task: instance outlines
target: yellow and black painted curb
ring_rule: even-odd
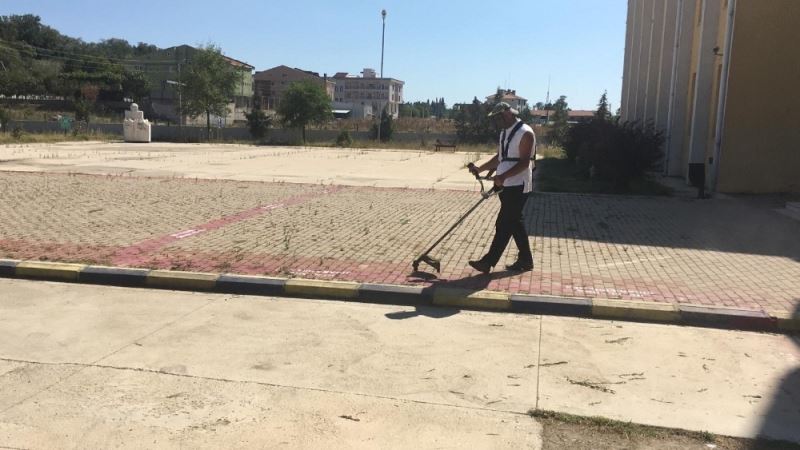
[[[440,306],[464,309],[604,319],[656,323],[678,324],[717,328],[781,332],[800,332],[800,315],[783,312],[770,313],[762,311],[652,302],[591,298],[528,295],[440,286],[415,286],[269,277],[110,267],[78,264],[0,259],[0,277],[36,279],[129,287],[141,287],[251,295],[314,298],[414,306]]]

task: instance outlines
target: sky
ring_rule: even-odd
[[[381,55],[381,9],[386,9],[383,75],[405,81],[404,101],[444,98],[448,106],[493,94],[498,87],[514,90],[532,104],[546,99],[549,78],[551,101],[564,94],[571,109],[594,109],[602,92],[607,91],[613,111],[620,105],[627,0],[506,0],[500,3],[483,0],[395,0],[283,1],[263,0],[126,2],[102,0],[0,0],[0,15],[35,13],[44,23],[66,35],[93,42],[114,37],[125,39],[134,44],[142,41],[163,48],[181,44],[202,45],[212,43],[220,47],[224,54],[255,66],[258,71],[281,65],[332,75],[337,72],[359,73],[365,68],[374,68],[380,75]]]

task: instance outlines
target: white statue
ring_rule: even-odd
[[[151,125],[148,120],[144,119],[143,112],[139,110],[137,103],[132,103],[129,111],[125,111],[125,118],[123,124],[123,128],[124,140],[127,142],[151,142]]]

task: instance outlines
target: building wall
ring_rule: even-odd
[[[632,68],[632,57],[634,14],[636,3],[634,0],[628,0],[628,6],[626,22],[626,37],[624,53],[623,78],[622,91],[620,101],[620,109],[623,114],[627,113],[630,94],[630,80]],[[621,119],[626,120],[625,115]]]
[[[181,99],[177,87],[174,83],[180,80],[181,72],[191,60],[192,56],[198,49],[187,45],[181,45],[162,50],[140,57],[142,61],[128,67],[132,69],[142,71],[151,83],[150,100],[152,109],[148,113],[157,115],[161,118],[178,122],[181,108]],[[222,119],[225,123],[230,123],[246,120],[245,116],[251,109],[251,104],[253,93],[252,71],[247,66],[235,65],[237,71],[240,75],[235,86],[234,97],[228,107],[228,115]],[[193,118],[183,117],[183,123],[191,123],[201,120],[205,122],[205,118]]]
[[[686,175],[686,163],[684,159],[684,137],[688,128],[691,100],[690,95],[692,80],[690,69],[692,64],[696,17],[698,4],[702,0],[678,0],[676,18],[676,38],[674,42],[676,54],[673,60],[674,64],[671,68],[673,75],[668,102],[667,123],[665,144],[666,174],[672,176]]]
[[[264,71],[258,72],[254,75],[255,91],[255,96],[260,109],[267,111],[273,111],[277,109],[283,95],[292,83],[305,80],[311,81],[325,87],[326,92],[331,100],[333,100],[334,94],[334,83],[316,75],[311,73],[281,65]]]
[[[332,79],[336,83],[334,99],[335,104],[347,104],[361,106],[371,105],[373,113],[377,115],[384,109],[396,119],[399,115],[399,104],[403,102],[403,82],[392,78],[348,77],[337,77]]]
[[[797,46],[800,35],[800,0],[737,0],[724,121],[719,160],[719,176],[716,188],[722,192],[800,192],[800,85],[800,59]]]

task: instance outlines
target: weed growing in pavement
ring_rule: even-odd
[[[232,267],[232,266],[229,261],[224,261],[219,263],[214,267],[220,272],[229,272]]]

